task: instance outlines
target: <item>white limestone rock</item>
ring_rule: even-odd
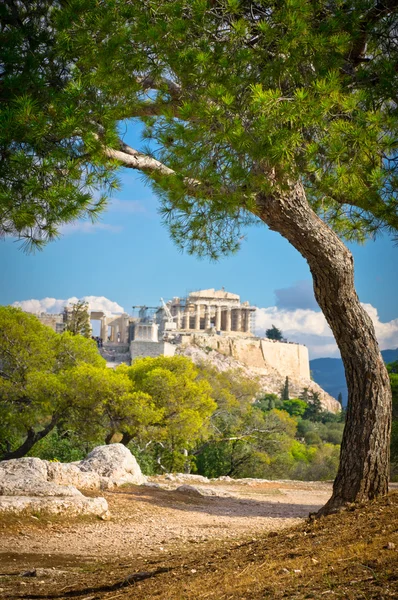
[[[0,514],[10,514],[14,515],[21,514],[41,513],[60,516],[94,515],[102,517],[108,514],[108,505],[106,500],[100,497],[96,498],[88,498],[80,494],[80,497],[73,496],[59,497],[44,497],[20,496],[0,496]]]
[[[101,488],[106,489],[125,484],[132,484],[141,485],[146,482],[146,478],[142,473],[140,468],[135,458],[127,448],[123,444],[118,443],[96,447],[84,460],[79,463],[79,469],[84,472],[93,472],[98,474],[101,478]]]
[[[59,485],[72,485],[77,487],[77,488],[89,490],[99,490],[101,487],[101,478],[98,473],[86,471],[82,471],[78,466],[80,463],[75,464],[71,463],[47,462],[47,469],[48,479]]]
[[[50,497],[83,496],[73,485],[59,485],[47,480],[47,462],[37,458],[26,457],[19,459],[14,459],[0,462],[0,496],[19,496]]]
[[[101,446],[93,450],[84,460],[77,463],[59,463],[28,457],[0,462],[0,513],[9,513],[13,514],[39,512],[56,515],[95,515],[105,518],[109,515],[107,501],[103,498],[87,498],[77,488],[94,490],[109,489],[124,484],[142,484],[146,481],[135,458],[127,448],[121,444],[114,444],[107,446]]]

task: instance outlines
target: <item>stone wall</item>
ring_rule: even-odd
[[[290,343],[274,342],[270,340],[262,339],[260,342],[262,353],[264,360],[284,375],[289,376],[291,372],[293,376],[303,377],[310,380],[309,356],[307,347],[297,344]]]
[[[203,348],[210,348],[235,359],[251,368],[258,370],[260,374],[268,372],[272,368],[285,377],[310,379],[309,359],[307,347],[298,344],[277,342],[260,338],[247,337],[228,335],[203,335],[194,333],[190,335],[181,335],[181,345],[193,344]]]
[[[142,357],[156,357],[162,355],[168,356],[172,356],[175,354],[176,346],[167,342],[136,341],[132,341],[130,344],[130,353],[132,362],[135,358]]]
[[[60,333],[64,330],[65,326],[63,314],[40,313],[36,314],[36,315],[42,324],[47,326],[51,328],[58,333]]]

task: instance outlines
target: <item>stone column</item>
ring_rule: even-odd
[[[121,338],[121,342],[125,344],[128,342],[128,325],[129,323],[128,318],[127,316],[123,316],[122,319],[122,325]]]
[[[175,317],[176,327],[178,330],[181,329],[181,312],[179,307],[177,306],[175,310],[176,314],[174,315]]]
[[[187,304],[185,308],[183,319],[183,329],[188,330],[190,329],[190,324],[189,309],[189,305]]]
[[[246,308],[245,313],[244,330],[246,333],[250,333],[250,310]]]
[[[100,336],[102,339],[104,343],[108,341],[107,338],[108,330],[105,316],[104,315],[101,319],[101,323]]]
[[[227,307],[226,312],[226,325],[225,330],[226,332],[230,332],[231,330],[231,308],[229,307]]]
[[[216,312],[215,327],[217,331],[220,331],[221,329],[221,306],[218,305],[216,308]]]
[[[211,309],[210,305],[205,305],[205,330],[209,329],[211,325],[210,317],[211,313]]]
[[[236,325],[236,331],[241,332],[242,330],[242,311],[239,307],[236,312],[237,316]]]
[[[196,330],[200,330],[200,326],[201,310],[201,306],[200,304],[196,304],[194,305],[195,315],[195,322],[194,329]]]

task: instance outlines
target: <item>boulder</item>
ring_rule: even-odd
[[[142,473],[140,468],[135,458],[127,448],[122,444],[116,443],[97,447],[91,452],[78,465],[80,470],[84,472],[93,472],[98,474],[101,478],[101,487],[106,489],[125,484],[133,484],[140,485],[146,483],[146,478]]]
[[[125,484],[144,484],[146,481],[135,458],[123,444],[113,444],[95,448],[83,461],[72,463],[62,463],[45,461],[38,458],[27,457],[0,462],[0,513],[9,513],[16,514],[30,512],[43,512],[56,515],[67,514],[71,516],[84,514],[97,515],[104,519],[108,514],[108,506],[105,498],[87,498],[77,488],[93,490],[108,489]]]
[[[204,495],[195,487],[190,485],[182,485],[178,487],[177,487],[175,491],[189,495],[194,496],[200,496]]]
[[[72,485],[77,487],[77,488],[89,490],[97,490],[101,489],[101,478],[99,474],[94,472],[82,471],[79,467],[80,462],[75,464],[71,463],[47,462],[47,468],[48,480],[60,485]]]
[[[26,457],[19,459],[14,459],[0,462],[0,496],[24,496],[43,497],[47,496],[51,497],[56,496],[83,496],[73,485],[58,485],[54,482],[48,481],[47,468],[47,462],[37,458]]]
[[[40,497],[24,496],[0,496],[0,514],[10,514],[14,515],[21,514],[41,513],[55,515],[75,516],[80,515],[95,515],[101,517],[108,515],[108,505],[106,500],[100,497],[96,498],[88,498],[80,494],[79,498],[75,496],[61,497]]]

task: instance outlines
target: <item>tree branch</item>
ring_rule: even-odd
[[[348,60],[356,66],[364,60],[364,56],[366,52],[369,30],[373,26],[382,18],[398,10],[398,0],[380,0],[366,13],[360,23],[360,30],[359,28],[360,35],[353,45],[348,57]]]

